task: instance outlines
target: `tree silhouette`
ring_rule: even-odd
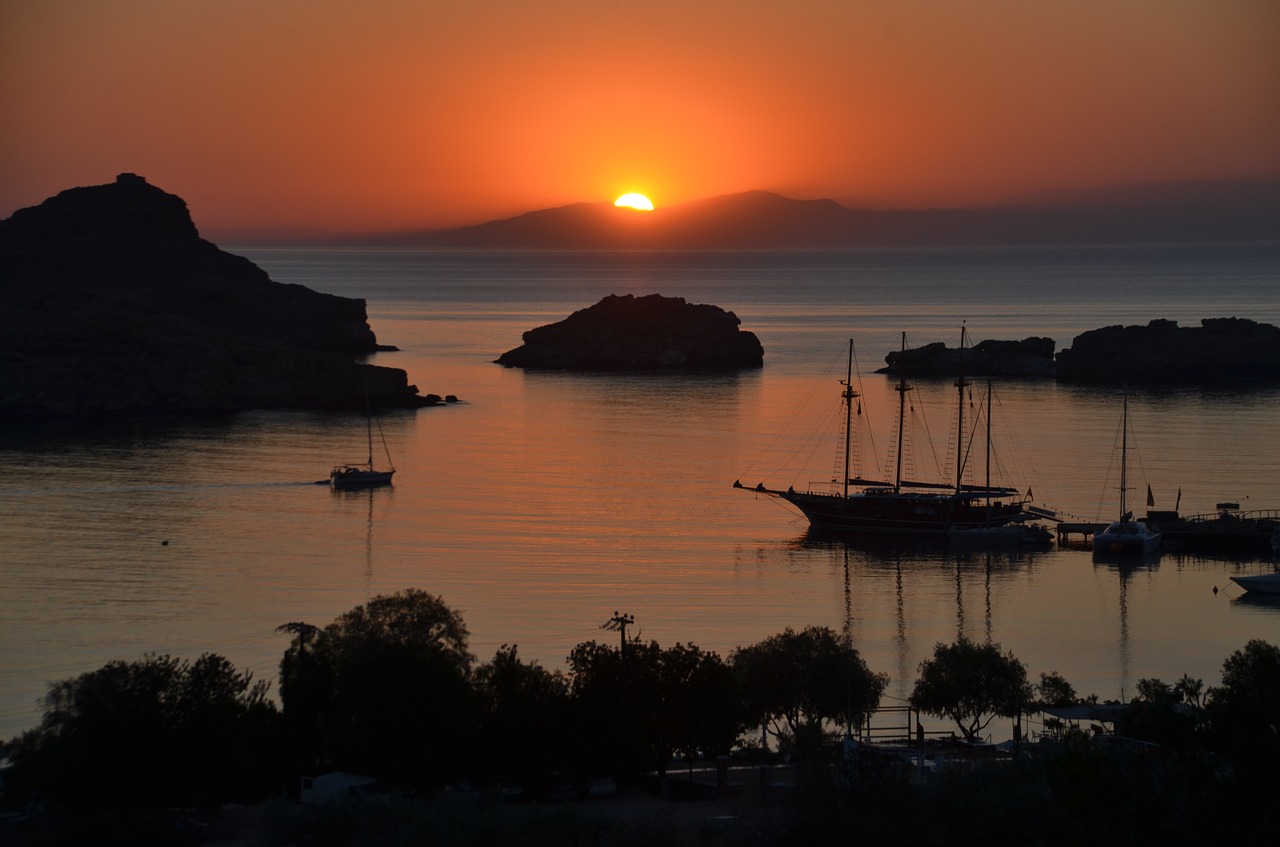
[[[1024,665],[1010,653],[1001,653],[999,645],[990,643],[979,645],[963,637],[952,645],[936,644],[933,659],[923,661],[910,700],[912,706],[928,714],[952,719],[967,740],[974,741],[996,716],[1014,717],[1021,714],[1032,703],[1032,693]]]
[[[810,627],[798,632],[789,628],[754,645],[734,651],[730,660],[744,690],[749,718],[785,743],[792,744],[801,756],[812,756],[826,737],[825,722],[835,722],[858,726],[876,709],[888,681],[887,675],[872,673],[850,642],[827,627]]]
[[[499,777],[520,783],[534,797],[548,787],[552,779],[571,766],[566,741],[575,731],[569,720],[569,685],[564,673],[546,671],[535,662],[525,663],[519,659],[517,646],[502,645],[491,660],[475,669],[473,680],[481,713],[478,738],[472,761],[476,776],[485,781]]]
[[[171,805],[257,800],[278,789],[283,772],[278,739],[279,713],[267,698],[268,684],[253,681],[251,672],[239,672],[223,657],[207,653],[193,662],[153,654],[135,662],[113,661],[99,669],[51,685],[43,702],[43,718],[38,727],[22,735],[8,750],[14,766],[6,778],[6,793],[13,797],[32,791],[55,805],[79,811],[165,807]]]
[[[1241,789],[1254,794],[1259,786],[1272,784],[1268,778],[1280,753],[1280,647],[1256,639],[1248,642],[1242,650],[1235,651],[1224,662],[1221,686],[1210,688],[1206,713],[1211,733],[1220,749],[1232,759],[1240,782],[1249,784]]]
[[[623,782],[633,781],[652,769],[663,776],[675,752],[690,756],[726,753],[738,739],[742,725],[742,710],[733,675],[717,654],[683,643],[664,650],[655,642],[630,641],[616,648],[592,641],[577,645],[568,658],[574,719],[578,732],[580,760],[592,776],[611,776]]]
[[[467,650],[468,633],[462,619],[438,597],[414,588],[378,597],[346,613],[314,634],[308,645],[296,634],[281,663],[281,694],[286,716],[304,724],[317,727],[315,762],[319,766],[364,772],[395,783],[438,785],[462,771],[468,746],[473,740],[477,712],[469,679],[472,656]]]
[[[1041,672],[1040,677],[1040,683],[1036,686],[1036,690],[1039,695],[1039,703],[1044,706],[1070,706],[1079,702],[1077,693],[1072,685],[1057,672],[1047,673]]]

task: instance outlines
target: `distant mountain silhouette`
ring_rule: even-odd
[[[878,247],[1276,241],[1280,240],[1280,179],[1147,184],[1027,195],[985,208],[908,210],[852,209],[829,199],[797,200],[761,190],[725,195],[645,212],[599,203],[579,203],[457,229],[377,234],[354,239],[363,244],[493,249],[602,250],[780,250]]]

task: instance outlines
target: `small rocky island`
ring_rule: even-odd
[[[943,342],[936,342],[917,348],[891,352],[885,355],[886,366],[876,372],[897,375],[928,376],[950,376],[962,373],[969,376],[1054,376],[1054,339],[1039,337],[1032,337],[1019,341],[985,340],[970,348],[947,348]]]
[[[0,222],[0,414],[88,415],[93,414],[199,414],[275,408],[335,409],[412,408],[440,402],[436,395],[421,396],[402,370],[365,364],[356,359],[382,349],[368,323],[365,302],[278,283],[247,259],[226,253],[200,237],[183,200],[132,174],[121,174],[114,183],[70,189]]]
[[[1110,326],[1089,331],[1076,337],[1071,347],[1058,352],[1057,375],[1059,380],[1080,381],[1104,381],[1131,380],[1169,382],[1268,380],[1280,379],[1280,327],[1232,317],[1201,320],[1200,327],[1179,327],[1176,321],[1154,320],[1143,326]]]
[[[611,295],[557,323],[534,328],[522,334],[524,344],[501,355],[495,362],[509,367],[590,370],[717,369],[760,368],[763,364],[763,347],[753,332],[740,330],[740,319],[733,313],[712,305],[687,303],[683,298],[654,294],[640,297]]]
[[[1125,381],[1178,382],[1280,380],[1280,328],[1241,318],[1202,319],[1200,327],[1179,327],[1176,321],[1154,320],[1144,326],[1110,326],[1078,334],[1070,347],[1056,353],[1053,339],[1037,337],[1016,341],[987,341],[963,350],[935,342],[918,348],[890,352],[884,357],[887,365],[876,372],[897,375],[926,376],[1007,376],[1055,378],[1061,381],[1092,382]]]

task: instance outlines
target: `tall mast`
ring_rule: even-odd
[[[1127,388],[1126,386],[1123,403],[1122,432],[1122,461],[1120,477],[1120,512],[1122,521],[1126,520],[1127,508],[1126,502],[1127,482],[1127,432],[1128,428],[1127,419]]]
[[[849,349],[846,380],[842,381],[844,388],[843,395],[846,411],[843,480],[843,495],[847,497],[848,493],[850,474],[850,453],[852,441],[852,424],[854,399],[859,396],[852,388],[852,375],[854,343],[852,337],[849,341]]]
[[[368,447],[368,458],[367,462],[369,470],[373,470],[372,451],[372,427],[371,402],[368,393],[366,393],[366,419]]]
[[[902,464],[903,459],[902,452],[905,423],[905,394],[910,388],[905,379],[905,375],[900,373],[899,382],[896,388],[900,397],[899,405],[896,459],[895,484],[894,489],[895,493],[899,493],[901,488]],[[903,331],[901,345],[905,352],[905,331]]]
[[[960,346],[960,374],[955,384],[958,390],[958,405],[956,451],[956,463],[957,465],[955,490],[958,495],[962,489],[963,460],[964,412],[964,390],[967,385],[963,375],[963,356],[966,334],[966,329],[962,323],[962,330]]]
[[[991,435],[991,429],[992,421],[991,417],[992,405],[992,381],[988,380],[987,402],[986,453],[986,478],[985,482],[986,490],[986,501],[988,513],[990,509],[991,495],[991,450],[992,446]]]

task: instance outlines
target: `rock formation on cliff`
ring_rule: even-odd
[[[737,316],[716,306],[688,304],[683,298],[652,295],[640,297],[611,295],[561,321],[524,332],[522,346],[502,354],[496,362],[509,367],[599,370],[665,369],[729,369],[762,367],[764,350],[754,333],[740,330]]]
[[[1054,373],[1054,360],[1055,342],[1050,338],[1033,337],[1018,341],[986,340],[970,348],[947,348],[943,342],[935,342],[919,348],[891,352],[885,355],[886,366],[876,372],[898,375],[933,376],[954,376],[962,373],[967,376],[1023,376],[1052,377]]]
[[[1179,327],[1175,321],[1153,320],[1145,326],[1110,326],[1083,333],[1074,339],[1071,347],[1058,352],[1057,375],[1060,380],[1083,381],[1117,381],[1121,380],[1174,381],[1280,379],[1280,328],[1241,318],[1202,319],[1200,327]]]
[[[419,395],[403,370],[361,364],[354,358],[380,349],[367,321],[365,301],[319,293],[301,286],[276,283],[249,260],[224,252],[199,236],[184,201],[131,174],[120,174],[115,183],[70,189],[0,222],[0,413],[71,414],[228,412],[256,408],[365,408],[366,400],[376,407],[417,407],[436,399]]]

